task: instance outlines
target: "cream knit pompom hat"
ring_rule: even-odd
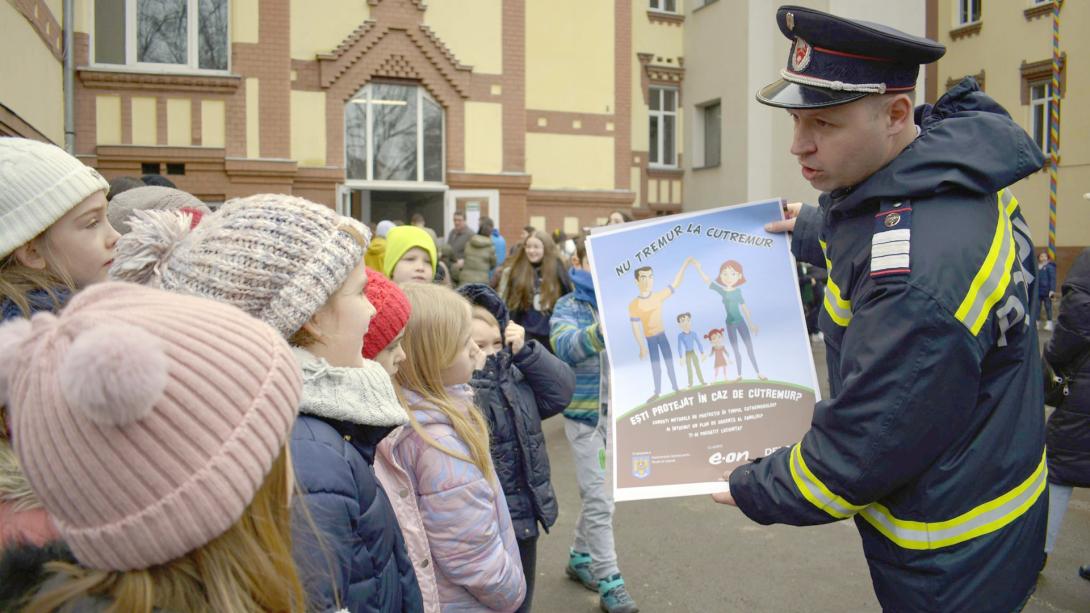
[[[204,216],[200,224],[191,230],[188,216],[174,211],[136,211],[130,221],[131,231],[119,239],[110,278],[159,287],[167,290],[198,295],[231,304],[275,327],[286,339],[292,335],[322,307],[362,259],[371,235],[360,222],[337,214],[329,208],[292,195],[263,194],[228,201],[213,214]]]
[[[5,257],[47,229],[67,212],[98,191],[107,191],[110,184],[95,170],[87,166],[57,146],[27,139],[0,137],[0,258]]]

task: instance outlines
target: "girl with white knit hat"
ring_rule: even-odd
[[[108,223],[106,193],[110,186],[99,173],[56,146],[22,138],[0,138],[0,319],[5,320],[19,316],[27,317],[39,310],[56,310],[73,291],[106,279],[118,235]]]
[[[303,507],[313,521],[297,522],[295,553],[311,610],[329,610],[345,606],[351,611],[423,611],[419,584],[387,494],[378,483],[373,470],[374,446],[393,428],[408,423],[408,416],[396,398],[391,380],[381,365],[362,357],[363,339],[375,310],[363,294],[368,280],[363,260],[370,233],[360,222],[335,214],[331,209],[294,196],[266,194],[228,201],[193,229],[182,214],[160,211],[136,211],[130,221],[130,231],[118,242],[117,259],[110,273],[116,278],[154,285],[170,291],[200,295],[233,304],[277,329],[291,344],[304,377],[300,414],[293,429],[291,448]]]
[[[79,293],[58,316],[43,312],[30,321],[18,318],[0,326],[0,400],[9,407],[16,451],[35,492],[40,496],[75,559],[15,572],[12,559],[26,566],[31,552],[4,561],[0,592],[11,598],[0,609],[43,612],[116,610],[134,613],[216,611],[302,612],[307,605],[291,553],[291,508],[292,476],[287,442],[300,397],[301,377],[289,347],[274,329],[229,305],[125,283],[102,283]]]

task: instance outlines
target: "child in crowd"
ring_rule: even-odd
[[[292,196],[264,194],[227,202],[192,231],[181,215],[164,212],[138,212],[131,232],[120,240],[113,275],[179,292],[201,295],[236,305],[276,328],[295,348],[295,357],[303,374],[303,393],[290,447],[301,493],[300,508],[313,519],[317,535],[308,522],[297,522],[295,554],[312,609],[325,610],[347,607],[351,611],[422,611],[421,593],[392,508],[372,469],[377,442],[408,419],[395,394],[389,377],[378,363],[362,358],[363,339],[374,311],[364,294],[368,280],[363,260],[369,233],[362,225],[323,206]]]
[[[437,253],[434,240],[422,229],[415,226],[398,226],[388,231],[386,250],[383,266],[384,274],[399,285],[412,281],[431,282],[436,276]]]
[[[473,392],[468,384],[480,353],[471,336],[470,304],[452,290],[433,284],[409,283],[402,287],[412,308],[402,345],[407,356],[395,375],[409,410],[411,428],[402,428],[379,444],[379,475],[390,490],[399,492],[396,506],[411,552],[429,550],[442,611],[489,610],[514,612],[524,599],[526,586],[508,507],[489,453],[487,421],[473,405]]]
[[[129,221],[137,210],[179,210],[190,214],[194,225],[211,212],[210,208],[191,194],[173,188],[157,186],[145,186],[126,190],[109,201],[107,215],[111,226],[121,234],[127,234],[130,228]]]
[[[498,286],[498,291],[511,311],[512,319],[526,329],[527,336],[550,348],[550,315],[557,300],[563,295],[572,291],[572,284],[564,268],[565,262],[561,260],[553,240],[544,232],[536,231],[526,239],[522,249],[515,253],[509,266],[504,268]]]
[[[19,552],[20,568],[8,559],[1,566],[13,575],[0,577],[3,610],[64,611],[304,611],[304,594],[291,557],[291,470],[286,445],[300,395],[300,375],[287,343],[269,326],[228,305],[123,283],[103,283],[79,293],[59,315],[41,314],[34,321],[12,320],[0,329],[0,385],[8,402],[16,450],[35,492],[40,496],[75,559],[49,559],[55,551]]]
[[[371,269],[378,270],[382,270],[385,256],[387,237],[390,230],[397,226],[395,223],[389,220],[382,220],[376,225],[375,233],[368,247],[365,257],[366,266]]]
[[[106,193],[110,186],[100,174],[56,146],[21,138],[0,138],[0,288],[0,309],[3,321],[20,316],[27,317],[41,310],[56,311],[74,291],[106,279],[118,236],[107,220]]]
[[[395,376],[405,357],[405,353],[401,346],[404,335],[404,329],[411,314],[411,304],[398,286],[380,272],[368,268],[368,281],[365,293],[375,312],[364,338],[363,356],[380,364],[391,378]]]
[[[572,259],[571,277],[576,290],[558,300],[551,319],[552,340],[557,356],[573,367],[577,378],[572,401],[564,412],[566,434],[572,449],[582,504],[566,573],[589,589],[599,591],[601,608],[609,613],[635,613],[638,609],[626,588],[617,564],[612,525],[614,506],[610,487],[606,480],[606,446],[608,438],[608,393],[609,378],[593,283],[587,265],[585,242],[581,238],[576,240],[576,254]]]
[[[525,341],[525,329],[509,320],[508,311],[501,298],[486,284],[468,284],[457,290],[472,303],[472,337],[479,350],[483,362],[473,374],[470,384],[474,389],[477,407],[484,413],[489,425],[491,455],[509,508],[527,584],[526,597],[519,611],[531,611],[536,563],[536,546],[539,534],[538,524],[547,531],[556,521],[558,509],[556,496],[551,484],[550,467],[541,421],[563,411],[571,399],[576,379],[571,368],[534,340]]]
[[[76,290],[105,279],[118,235],[106,220],[106,191],[110,186],[99,174],[56,146],[19,138],[0,138],[0,313],[0,321],[29,317],[37,311],[56,311]],[[21,541],[40,545],[57,538],[57,532],[23,475],[0,414],[0,550]]]

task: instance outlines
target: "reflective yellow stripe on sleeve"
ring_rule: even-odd
[[[1044,455],[1032,474],[1005,494],[979,505],[955,518],[938,522],[924,522],[905,520],[893,516],[889,509],[877,502],[866,505],[855,505],[835,494],[810,471],[803,457],[800,443],[791,448],[789,467],[793,481],[804,498],[820,510],[837,519],[844,519],[856,514],[895,544],[905,549],[922,550],[938,549],[960,543],[1001,529],[1019,518],[1035,504],[1045,490],[1047,479],[1047,467]]]
[[[824,308],[834,323],[842,327],[847,327],[852,317],[851,302],[842,298],[839,287],[834,280],[832,270],[832,263],[827,255],[826,245],[825,241],[819,241],[822,250],[825,255],[825,259],[827,274],[824,303]]]
[[[1009,190],[1005,189],[997,193],[997,218],[996,227],[991,244],[986,257],[973,279],[969,289],[954,316],[975,335],[979,334],[992,308],[1002,297],[1011,279],[1011,270],[1016,253],[1010,216],[1017,207],[1018,203]]]

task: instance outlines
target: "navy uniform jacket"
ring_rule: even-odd
[[[916,111],[921,135],[894,160],[856,187],[821,195],[821,208],[807,207],[797,223],[792,247],[799,259],[830,269],[825,304],[819,323],[826,340],[831,398],[816,405],[811,427],[800,443],[733,471],[729,487],[740,509],[756,522],[813,525],[853,517],[860,533],[878,599],[887,611],[1014,611],[1030,596],[1042,561],[1047,505],[1040,359],[1030,297],[1036,293],[1032,243],[1013,194],[1006,187],[1040,168],[1044,157],[1024,131],[968,79],[936,103]]]

